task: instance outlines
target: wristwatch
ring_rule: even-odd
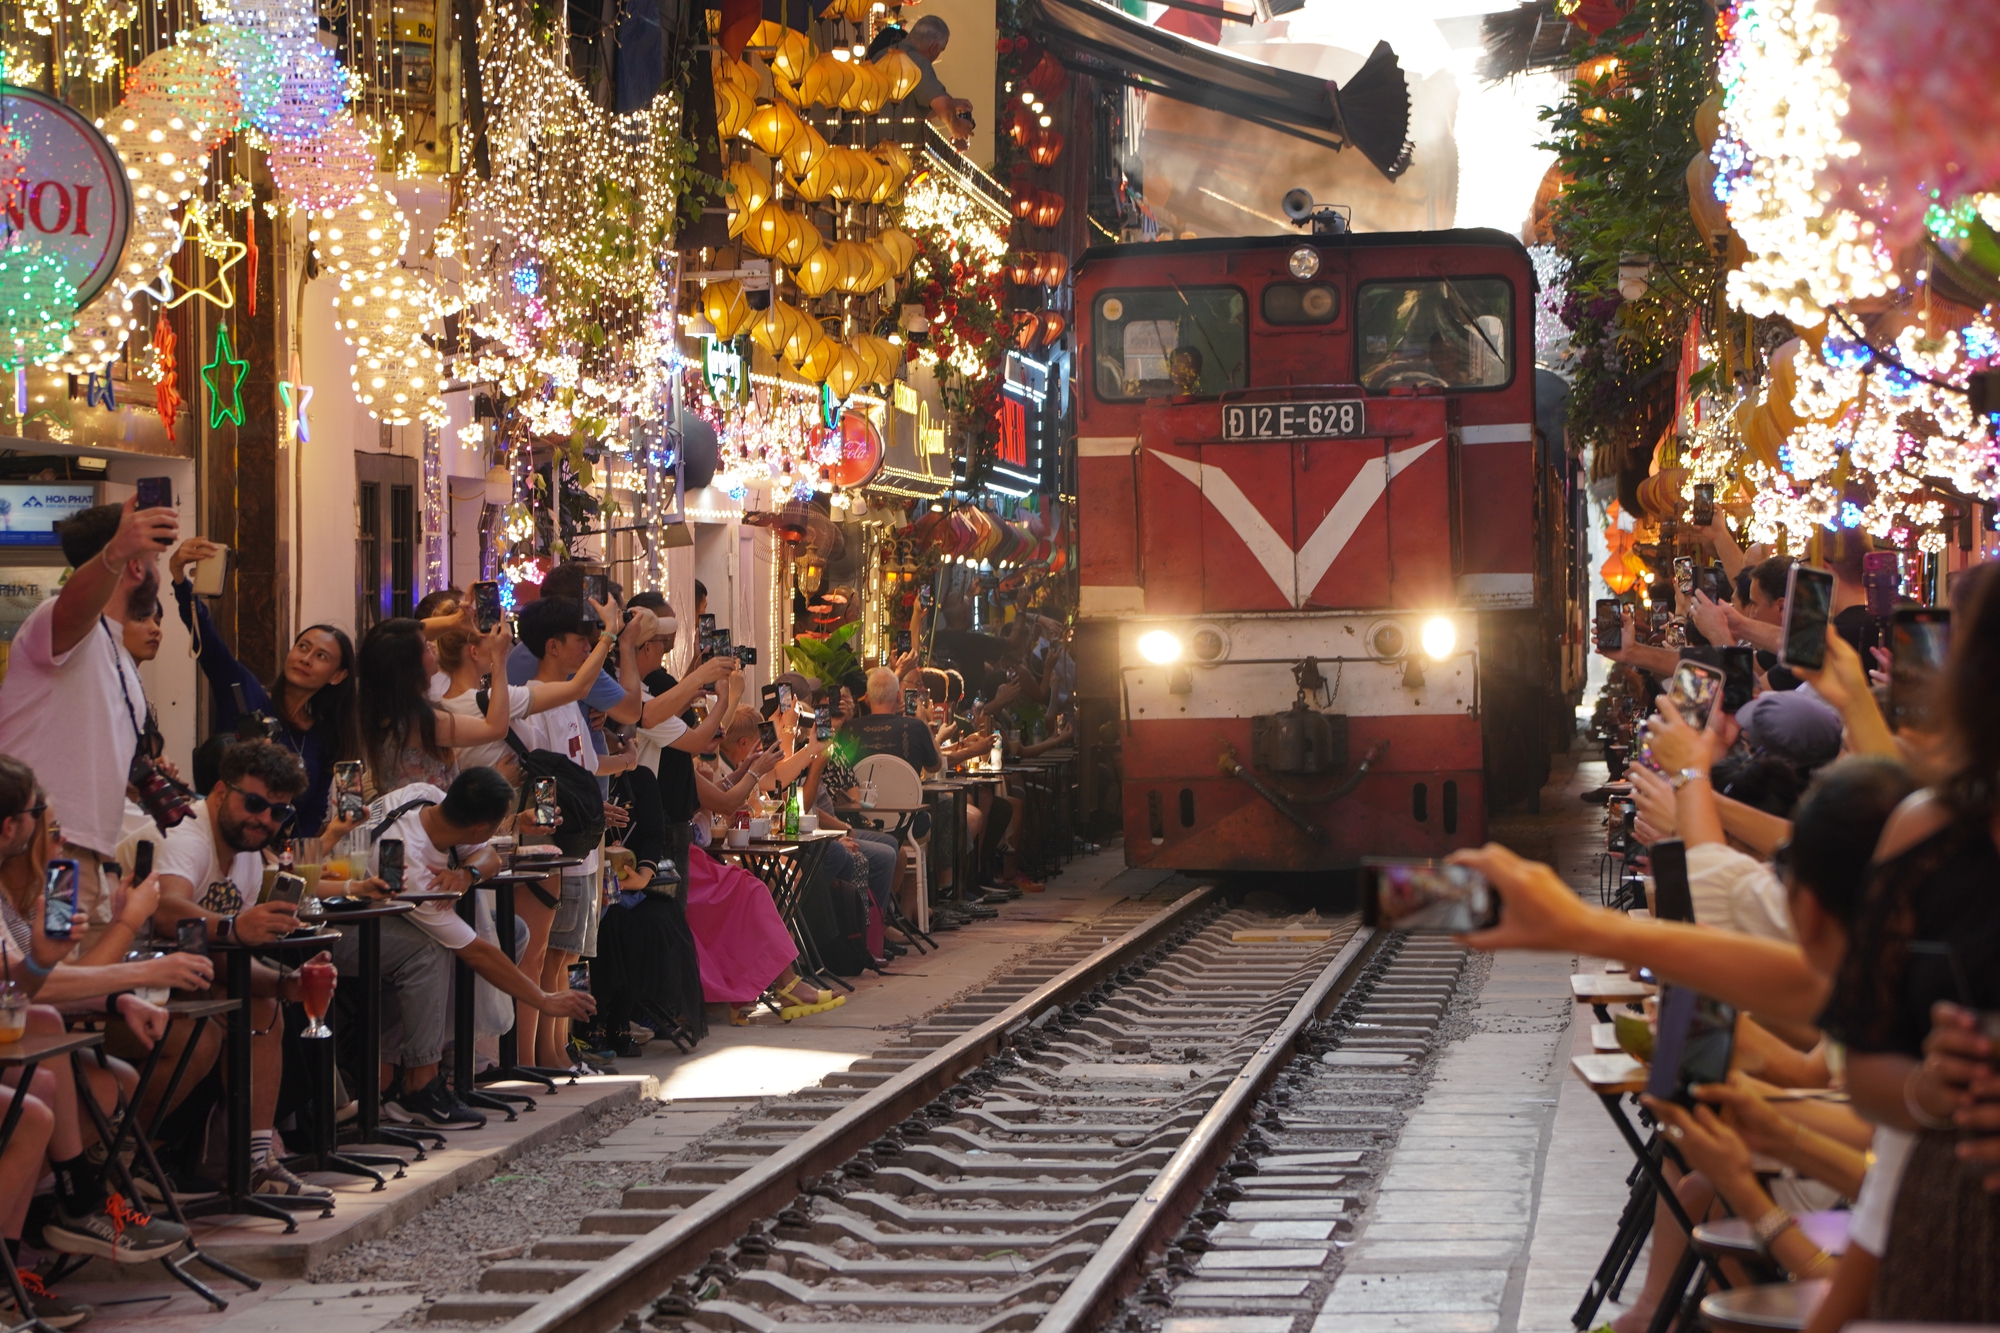
[[[1693,767],[1688,767],[1680,770],[1669,778],[1670,785],[1677,792],[1691,781],[1708,779],[1709,775],[1706,771]]]

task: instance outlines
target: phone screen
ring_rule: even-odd
[[[158,476],[138,478],[135,483],[137,509],[173,508],[174,503],[171,477]]]
[[[135,847],[132,875],[132,882],[135,886],[141,884],[152,874],[155,844],[148,839],[137,843]]]
[[[179,952],[208,956],[208,924],[205,918],[191,917],[181,919],[176,926],[176,943]]]
[[[334,765],[333,782],[339,816],[344,819],[358,819],[366,816],[367,804],[362,795],[363,764],[359,761],[341,761]]]
[[[405,858],[405,844],[401,839],[385,838],[378,843],[378,874],[388,887],[391,893],[402,893],[404,886]]]
[[[918,714],[919,698],[913,691],[904,695],[904,712],[906,716],[914,717]]]
[[[896,653],[901,654],[912,652],[912,636],[909,630],[905,629],[897,631],[896,638]]]
[[[702,613],[697,616],[698,631],[704,633],[712,633],[716,628],[716,617],[714,613]]]
[[[1714,487],[1710,484],[1697,484],[1693,489],[1693,498],[1691,506],[1691,523],[1698,527],[1707,527],[1714,521]]]
[[[1832,572],[1795,565],[1789,570],[1781,659],[1782,665],[1816,670],[1824,666],[1827,628],[1830,621],[1834,581]]]
[[[776,727],[774,722],[767,720],[760,724],[759,732],[761,745],[767,750],[778,744],[778,737]]]
[[[1733,715],[1755,695],[1755,649],[1747,647],[1727,646],[1721,649],[1723,677],[1723,691],[1721,705],[1724,711]]]
[[[50,939],[65,940],[71,938],[73,920],[77,910],[79,864],[75,859],[57,858],[48,862],[45,872],[44,932]]]
[[[481,634],[490,632],[502,622],[503,610],[498,581],[477,581],[472,584],[470,591],[475,624]]]
[[[1595,608],[1595,634],[1599,651],[1617,651],[1622,649],[1622,605],[1617,599],[1598,599]]]
[[[776,688],[776,694],[777,704],[780,711],[790,711],[796,706],[791,685],[780,683]]]
[[[1669,680],[1669,697],[1688,725],[1699,731],[1705,728],[1715,704],[1721,695],[1724,682],[1722,671],[1694,661],[1683,661],[1678,664]]]
[[[1686,922],[1695,921],[1684,841],[1669,838],[1654,844],[1650,849],[1651,868],[1654,881],[1654,911],[1657,919]]]
[[[1863,584],[1868,615],[1879,618],[1887,618],[1893,614],[1901,584],[1900,555],[1893,551],[1865,553],[1863,557]]]
[[[1939,680],[1950,646],[1950,612],[1948,608],[1905,608],[1893,612],[1890,636],[1891,655],[1889,701],[1889,721],[1892,728],[1908,727],[1930,729],[1936,727],[1939,714],[1937,696]]]
[[[1498,921],[1499,899],[1484,876],[1469,867],[1432,861],[1364,859],[1362,906],[1364,924],[1405,931],[1464,933],[1488,928]]]
[[[814,730],[814,736],[816,740],[823,742],[830,740],[833,734],[833,718],[830,711],[822,711],[816,720]]]
[[[1646,1091],[1649,1095],[1691,1106],[1691,1087],[1726,1080],[1732,1055],[1737,1011],[1731,1006],[1682,986],[1663,984],[1659,997],[1657,1030]]]
[[[1673,582],[1677,590],[1684,595],[1691,595],[1695,590],[1695,561],[1690,557],[1675,557],[1673,564]]]
[[[533,821],[544,830],[554,827],[559,815],[559,805],[555,780],[549,777],[535,780],[532,789]]]
[[[600,603],[608,600],[608,576],[602,573],[585,575],[585,595],[592,602]]]

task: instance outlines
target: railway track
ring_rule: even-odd
[[[1340,1031],[1347,1055],[1365,1066],[1407,1058],[1408,1031],[1388,1033],[1396,1051],[1348,1028],[1357,983],[1374,985],[1397,946],[1346,920],[1310,939],[1271,939],[1268,919],[1227,909],[1217,889],[1198,889],[1165,908],[1129,903],[821,1087],[772,1102],[654,1183],[627,1189],[622,1207],[585,1217],[582,1235],[543,1239],[528,1258],[489,1267],[479,1292],[433,1304],[432,1319],[510,1319],[506,1333],[597,1333],[614,1328],[777,1330],[1087,1330],[1114,1322],[1129,1295],[1128,1320],[1173,1301],[1169,1284],[1222,1264],[1235,1238],[1261,1234],[1230,1211],[1257,1203],[1288,1217],[1323,1193],[1315,1214],[1346,1209],[1326,1168],[1365,1156],[1353,1148],[1299,1152],[1290,1191],[1243,1186],[1285,1125],[1298,1062],[1313,1062]]]

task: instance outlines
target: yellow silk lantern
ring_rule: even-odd
[[[835,275],[830,251],[820,247],[793,271],[793,279],[800,291],[809,298],[818,298],[833,289]]]
[[[870,201],[879,204],[891,202],[899,197],[903,180],[887,165],[876,159],[870,158],[874,180],[869,196]]]
[[[804,176],[827,151],[829,144],[811,124],[802,124],[802,131],[783,152],[785,164],[793,176]]]
[[[755,110],[755,100],[732,84],[718,82],[715,87],[715,103],[719,138],[726,141],[744,130]]]
[[[804,313],[783,301],[773,300],[771,306],[763,312],[754,315],[747,328],[753,341],[774,357],[784,355],[792,339],[799,333],[801,326],[812,323]]]
[[[866,368],[866,361],[853,347],[835,343],[835,356],[822,379],[835,399],[846,399],[864,379]]]
[[[749,162],[737,162],[729,165],[724,174],[725,191],[730,206],[737,211],[731,222],[730,235],[739,234],[751,214],[769,201],[772,195],[772,182]]]
[[[836,286],[843,292],[858,293],[871,290],[867,283],[874,269],[874,258],[863,243],[851,240],[840,240],[831,247]]]
[[[783,157],[810,129],[790,106],[782,102],[761,104],[750,117],[747,126],[751,141],[761,150],[771,157]]]
[[[752,33],[748,46],[769,52],[768,62],[773,70],[796,84],[818,54],[816,46],[806,34],[786,27],[773,20],[764,20]]]
[[[1606,558],[1599,572],[1607,586],[1616,594],[1621,595],[1632,587],[1636,577],[1619,555],[1614,553]]]
[[[893,260],[883,248],[871,242],[865,242],[864,247],[870,260],[870,270],[865,291],[872,291],[881,287],[894,276],[894,267]]]
[[[841,344],[825,336],[822,329],[820,339],[804,350],[804,355],[795,359],[794,364],[799,374],[815,384],[825,382],[842,349]]]
[[[842,96],[852,81],[852,64],[839,60],[831,53],[822,53],[807,70],[799,85],[800,94],[809,104],[825,107],[837,107]]]
[[[899,47],[892,47],[881,55],[874,63],[874,69],[885,78],[888,88],[886,101],[901,101],[913,91],[921,80],[921,71],[908,53]]]
[[[802,198],[815,202],[826,199],[834,193],[838,175],[834,152],[830,151],[813,164],[806,173],[792,181],[793,190]]]
[[[817,229],[803,214],[792,214],[797,221],[796,231],[773,257],[788,267],[795,269],[824,247],[824,241]]]
[[[881,108],[889,90],[888,81],[873,65],[857,63],[852,66],[854,79],[840,100],[840,109],[869,115]]]
[[[1715,165],[1706,152],[1699,152],[1690,159],[1684,176],[1690,197],[1690,210],[1703,241],[1711,248],[1721,238],[1731,233],[1732,229],[1725,207],[1716,197],[1713,189],[1717,174]]]
[[[1695,117],[1695,131],[1697,140],[1704,153],[1713,148],[1720,132],[1720,121],[1723,108],[1723,93],[1717,88],[1698,106]]]
[[[886,386],[893,380],[902,360],[902,349],[885,338],[864,332],[853,339],[853,344],[862,355],[865,365],[863,382]]]
[[[740,232],[746,246],[756,254],[768,258],[780,254],[794,238],[803,219],[776,203],[768,203],[754,211],[746,218]]]
[[[802,107],[808,104],[801,91],[800,85],[796,84],[774,69],[771,74],[773,90],[781,100],[795,107]]]
[[[858,198],[857,187],[862,178],[862,169],[857,159],[864,156],[853,149],[837,145],[829,148],[826,158],[829,171],[829,192],[835,199],[852,200]]]
[[[703,312],[715,329],[717,339],[725,341],[734,337],[746,327],[754,315],[741,284],[733,279],[709,284],[703,291]]]
[[[884,140],[876,145],[870,150],[875,157],[889,167],[900,177],[907,177],[912,168],[912,161],[907,151],[892,140]]]
[[[917,242],[907,232],[895,227],[888,227],[877,233],[872,239],[875,244],[881,247],[891,260],[892,276],[900,277],[907,272],[918,252]]]
[[[795,327],[784,348],[784,356],[795,365],[808,361],[815,352],[830,341],[818,321],[801,314],[801,320]]]

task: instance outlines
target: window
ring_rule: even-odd
[[[1247,386],[1246,299],[1236,288],[1168,288],[1113,291],[1101,294],[1095,303],[1093,351],[1096,362],[1095,382],[1100,400],[1123,401],[1183,395],[1210,396]]]
[[[415,570],[419,531],[417,502],[418,462],[414,458],[358,452],[354,455],[356,468],[356,629],[361,634],[383,619],[410,615],[418,597]]]
[[[1261,300],[1262,315],[1266,322],[1275,325],[1307,325],[1332,323],[1340,314],[1340,292],[1338,287],[1326,283],[1306,284],[1275,283],[1265,288]]]
[[[1502,278],[1463,278],[1433,280],[1402,280],[1362,284],[1356,297],[1356,326],[1359,383],[1376,392],[1404,386],[1465,389],[1501,387],[1513,377],[1509,353],[1512,318],[1512,286]]]

